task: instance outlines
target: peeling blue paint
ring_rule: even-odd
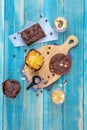
[[[0,73],[1,75],[0,82],[1,85],[2,81],[8,78],[13,78],[18,80],[21,84],[21,91],[17,98],[13,99],[8,98],[5,96],[3,97],[2,89],[0,86],[0,130],[83,130],[83,124],[84,126],[84,130],[87,130],[87,92],[87,79],[86,81],[87,74],[86,69],[87,71],[87,44],[86,46],[87,40],[87,26],[86,28],[87,10],[85,6],[85,35],[84,34],[84,27],[83,29],[84,23],[84,2],[83,0],[56,0],[11,0],[13,1],[7,0],[0,0],[0,51],[0,57],[1,55],[0,64]],[[39,95],[37,96],[33,89],[26,91],[26,87],[29,83],[24,80],[21,80],[22,76],[20,72],[23,64],[24,64],[24,58],[27,53],[28,52],[24,52],[24,48],[15,48],[11,43],[7,37],[14,32],[15,32],[23,27],[24,23],[29,20],[35,21],[40,19],[40,14],[42,14],[49,19],[51,26],[54,26],[54,21],[58,16],[63,16],[67,19],[68,23],[68,28],[66,32],[59,34],[59,38],[58,41],[52,42],[52,44],[59,45],[63,43],[69,35],[73,34],[77,36],[79,40],[79,43],[77,47],[69,51],[69,55],[72,60],[72,66],[70,71],[59,79],[59,80],[48,88],[43,90],[43,94],[38,91]],[[52,103],[50,97],[52,91],[57,88],[63,89],[66,95],[66,99],[63,105],[59,106]],[[44,43],[36,45],[28,46],[26,50],[30,50],[32,48],[39,48]],[[63,85],[66,78],[67,80],[67,85],[60,87],[59,84]],[[13,54],[17,54],[15,58],[13,58]],[[86,6],[87,4],[86,0],[85,1]],[[83,66],[85,72],[83,72]],[[51,89],[48,92],[47,89]],[[84,122],[82,121],[84,116]],[[48,42],[44,44],[49,44]],[[84,74],[84,79],[82,78]],[[84,107],[84,112],[83,110]]]

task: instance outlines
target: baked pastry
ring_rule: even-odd
[[[14,98],[17,96],[20,91],[20,83],[17,81],[13,79],[9,79],[5,81],[4,81],[2,85],[2,88],[3,92],[7,97]]]
[[[72,63],[70,57],[66,55],[59,53],[55,55],[50,59],[49,68],[51,72],[61,75],[67,73],[65,72],[69,71],[70,68]]]
[[[36,71],[40,69],[42,66],[44,62],[44,58],[41,53],[37,51],[34,49],[33,49],[29,51],[25,58],[25,64],[30,68]]]
[[[39,23],[37,23],[32,26],[26,29],[20,33],[21,35],[21,36],[26,43],[28,45],[29,45],[38,40],[45,37],[46,36]]]

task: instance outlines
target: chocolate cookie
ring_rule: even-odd
[[[70,57],[66,55],[59,53],[55,55],[50,59],[49,68],[51,72],[61,75],[67,73],[65,72],[69,71],[70,68],[72,63]]]
[[[27,45],[29,45],[38,40],[46,36],[39,23],[35,24],[32,26],[26,29],[20,33],[22,38],[23,38]]]
[[[3,93],[7,96],[13,98],[15,98],[19,92],[20,90],[20,83],[17,81],[13,79],[10,79],[6,80],[5,83],[4,81],[2,85]]]

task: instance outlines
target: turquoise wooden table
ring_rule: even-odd
[[[81,0],[0,0],[0,130],[87,130],[87,79],[86,81],[87,73],[87,19],[87,9],[85,6],[87,5],[87,1]],[[72,67],[70,71],[65,75],[60,78],[52,87],[50,91],[48,91],[45,89],[41,91],[35,92],[31,89],[28,91],[26,91],[27,81],[22,80],[22,76],[19,69],[23,66],[24,62],[24,58],[27,53],[32,47],[39,48],[42,44],[37,45],[33,45],[29,47],[25,47],[15,48],[8,38],[9,35],[21,29],[25,23],[29,20],[34,21],[41,20],[40,15],[47,17],[50,22],[51,26],[53,26],[53,23],[56,17],[63,16],[67,19],[68,23],[68,28],[66,32],[59,34],[59,38],[57,44],[63,43],[68,36],[72,34],[77,35],[79,42],[78,46],[71,50],[70,54],[72,58]],[[21,91],[19,95],[14,99],[10,99],[3,95],[2,90],[2,82],[9,78],[13,78],[21,82]],[[50,99],[50,95],[54,88],[58,88],[63,89],[66,95],[66,99],[63,105],[58,106],[53,104]],[[61,86],[58,84],[63,84],[64,80],[68,81],[67,82],[66,86],[59,87]],[[44,43],[47,44],[49,43]]]

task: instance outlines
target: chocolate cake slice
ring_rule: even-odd
[[[46,36],[44,32],[39,23],[37,23],[32,26],[26,29],[20,33],[21,35],[21,36],[26,43],[28,45],[29,45],[38,40],[45,37]]]

